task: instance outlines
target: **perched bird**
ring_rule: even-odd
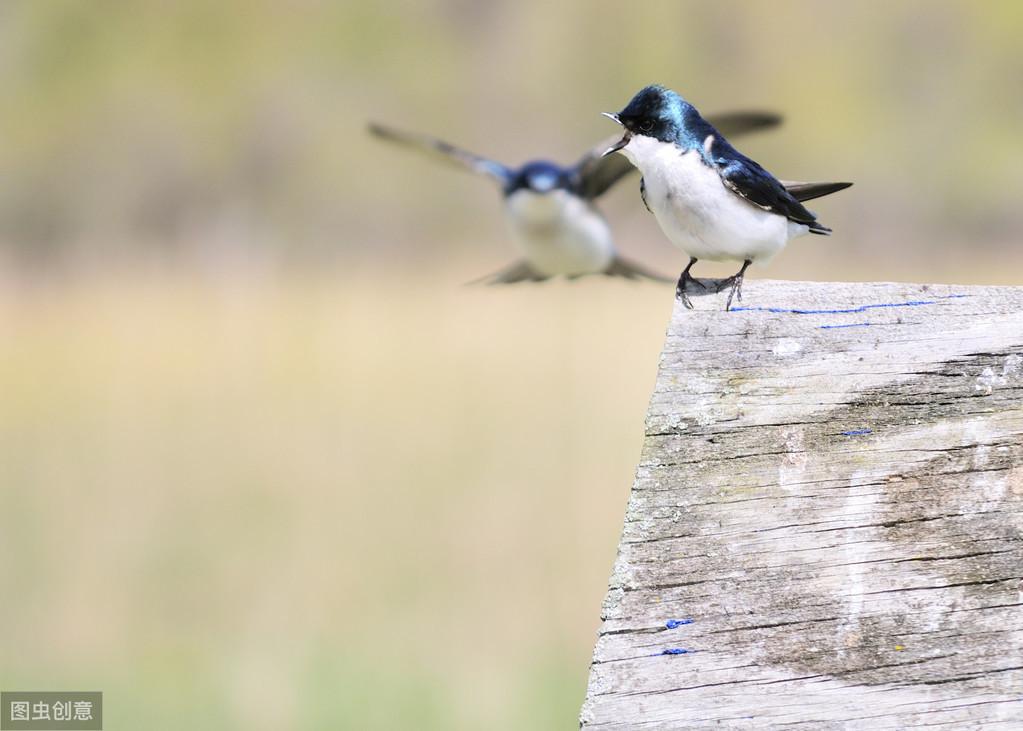
[[[826,235],[832,233],[800,202],[848,188],[852,183],[782,183],[754,161],[736,150],[719,130],[676,92],[655,84],[639,91],[619,114],[603,113],[626,129],[624,136],[605,151],[605,156],[620,150],[641,172],[641,197],[669,239],[691,257],[677,283],[676,296],[692,309],[685,287],[690,281],[706,286],[691,276],[691,268],[699,259],[743,261],[740,271],[722,282],[717,291],[730,287],[726,311],[736,295],[741,302],[741,288],[745,272],[752,262],[767,262],[793,238],[809,233]]]
[[[491,283],[511,283],[523,281],[541,281],[560,275],[572,278],[593,274],[671,281],[621,257],[616,250],[609,226],[593,201],[634,170],[626,159],[601,155],[613,140],[606,140],[588,152],[574,165],[565,167],[546,161],[531,161],[516,169],[460,149],[433,137],[400,131],[371,122],[368,130],[379,138],[408,146],[492,179],[499,185],[503,194],[504,212],[523,259],[483,279]],[[718,127],[737,134],[774,126],[782,121],[778,115],[765,112],[735,112],[712,117]]]

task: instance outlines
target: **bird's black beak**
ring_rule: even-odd
[[[631,139],[631,133],[627,129],[623,137],[623,138],[607,149],[600,157],[604,157],[621,149],[628,145]],[[620,125],[622,124],[618,114],[604,112],[602,114]]]

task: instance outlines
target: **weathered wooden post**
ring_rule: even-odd
[[[697,299],[697,311],[675,308],[648,413],[646,436],[606,601],[580,722],[585,729],[793,728],[804,729],[1023,729],[1023,288],[749,281],[742,308],[724,313],[723,296]]]

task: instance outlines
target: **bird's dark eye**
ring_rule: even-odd
[[[648,133],[653,130],[654,125],[652,120],[643,120],[638,124],[638,128],[641,132]]]

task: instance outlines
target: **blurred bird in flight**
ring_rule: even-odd
[[[754,262],[767,262],[792,239],[810,233],[827,235],[831,233],[802,202],[847,188],[853,183],[782,183],[754,161],[740,153],[728,142],[719,126],[702,117],[697,110],[674,91],[655,85],[640,90],[620,113],[603,113],[626,129],[623,137],[604,151],[604,157],[619,150],[641,171],[641,197],[670,241],[691,256],[677,283],[676,295],[687,307],[693,308],[685,289],[691,281],[706,289],[707,285],[691,277],[691,268],[699,259],[743,261],[740,271],[722,282],[717,291],[730,286],[726,311],[736,295],[741,302],[741,287],[746,269]]]
[[[616,248],[607,222],[595,205],[596,199],[635,169],[621,156],[603,156],[612,138],[589,150],[575,165],[564,167],[548,161],[536,160],[514,168],[463,150],[436,138],[398,130],[371,122],[368,130],[378,138],[403,145],[489,178],[497,184],[502,192],[504,214],[523,258],[482,280],[492,284],[545,280],[561,275],[571,279],[593,274],[672,281],[620,256]],[[735,135],[775,126],[781,123],[781,116],[769,112],[743,111],[712,116],[716,126]]]

